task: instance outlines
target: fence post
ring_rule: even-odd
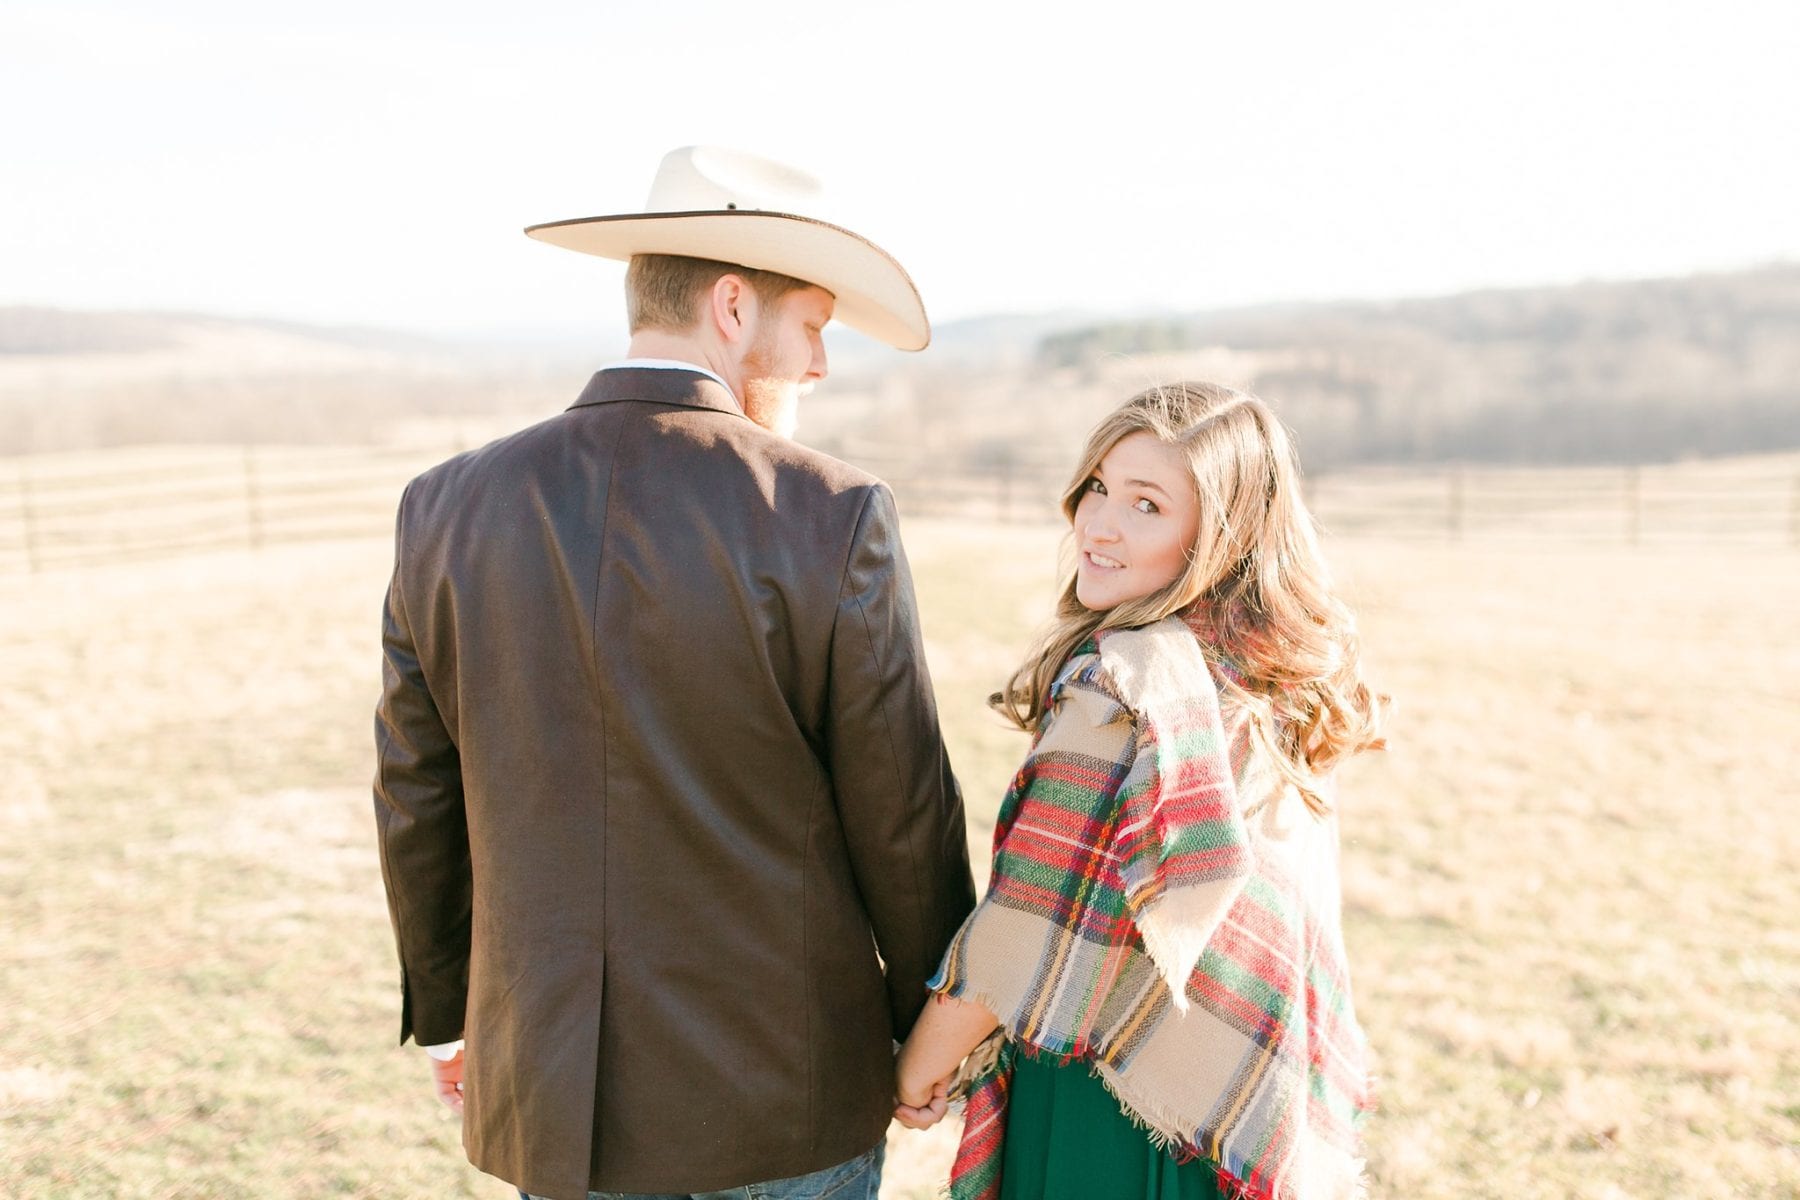
[[[253,444],[245,444],[243,456],[246,500],[247,538],[251,549],[260,550],[263,544],[263,523],[258,483],[255,465]]]
[[[30,573],[37,573],[41,567],[36,526],[36,520],[29,475],[23,461],[17,466],[23,541]]]
[[[1633,465],[1626,468],[1625,490],[1627,535],[1629,545],[1635,547],[1640,544],[1641,532],[1641,490],[1640,467]]]

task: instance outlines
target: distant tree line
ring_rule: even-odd
[[[1363,463],[1644,463],[1800,447],[1800,264],[1677,279],[1490,291],[1402,302],[1293,305],[1142,320],[1073,322],[1065,316],[980,318],[948,325],[926,355],[851,358],[802,409],[801,438],[831,451],[999,473],[1067,462],[1095,418],[1154,380],[1202,377],[1255,390],[1280,411],[1311,470]],[[382,440],[385,430],[414,418],[551,415],[568,404],[597,363],[519,353],[466,352],[382,333],[191,316],[0,308],[0,455],[154,442],[350,443]],[[271,340],[286,348],[278,362],[262,352]]]
[[[1310,464],[1438,460],[1627,463],[1800,447],[1800,265],[1682,279],[1484,292],[1426,300],[1271,308],[1246,312],[1099,324],[1044,336],[1033,363],[1041,372],[1090,372],[1110,358],[1180,359],[1181,354],[1228,349],[1252,365],[1238,382],[1276,404],[1304,442]]]

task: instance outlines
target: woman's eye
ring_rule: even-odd
[[[1140,498],[1133,506],[1139,511],[1153,514],[1159,512],[1159,510],[1153,501],[1147,498]]]
[[[1106,489],[1103,483],[1096,477],[1090,477],[1084,485],[1084,491],[1095,494],[1106,495]]]

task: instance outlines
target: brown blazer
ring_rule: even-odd
[[[433,1045],[466,1035],[464,1143],[478,1168],[535,1193],[578,1200],[590,1189],[660,1193],[713,1190],[812,1172],[866,1151],[882,1137],[893,1106],[892,1042],[910,1029],[941,953],[973,904],[962,805],[941,739],[892,497],[878,479],[752,425],[725,389],[698,372],[618,368],[599,373],[568,412],[436,467],[410,483],[399,509],[395,571],[387,598],[375,800],[382,864],[402,964],[402,1037]]]

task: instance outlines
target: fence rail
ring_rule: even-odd
[[[406,479],[454,451],[448,446],[348,449],[277,447],[112,452],[63,461],[49,456],[0,462],[0,572],[16,572],[323,539],[390,536],[395,505]],[[1437,540],[1640,545],[1705,543],[1800,550],[1800,462],[1790,460],[1616,468],[1370,468],[1309,478],[1307,499],[1328,533]],[[1062,465],[1025,461],[952,464],[853,452],[845,456],[889,480],[906,514],[1011,521],[1052,521],[1064,477]]]
[[[1559,469],[1480,467],[1365,468],[1306,479],[1305,498],[1327,533],[1415,539],[1666,545],[1718,544],[1751,547],[1800,548],[1800,462]],[[905,512],[936,515],[966,513],[1011,521],[1052,517],[1066,475],[1039,466],[999,463],[975,475],[953,478],[901,462],[862,461],[891,482]]]
[[[119,451],[114,470],[95,466],[108,456],[89,453],[73,464],[49,456],[11,460],[0,475],[0,572],[86,565],[240,547],[256,549],[271,544],[391,534],[394,509],[405,481],[453,450],[436,446],[404,449],[257,447],[147,452]]]

